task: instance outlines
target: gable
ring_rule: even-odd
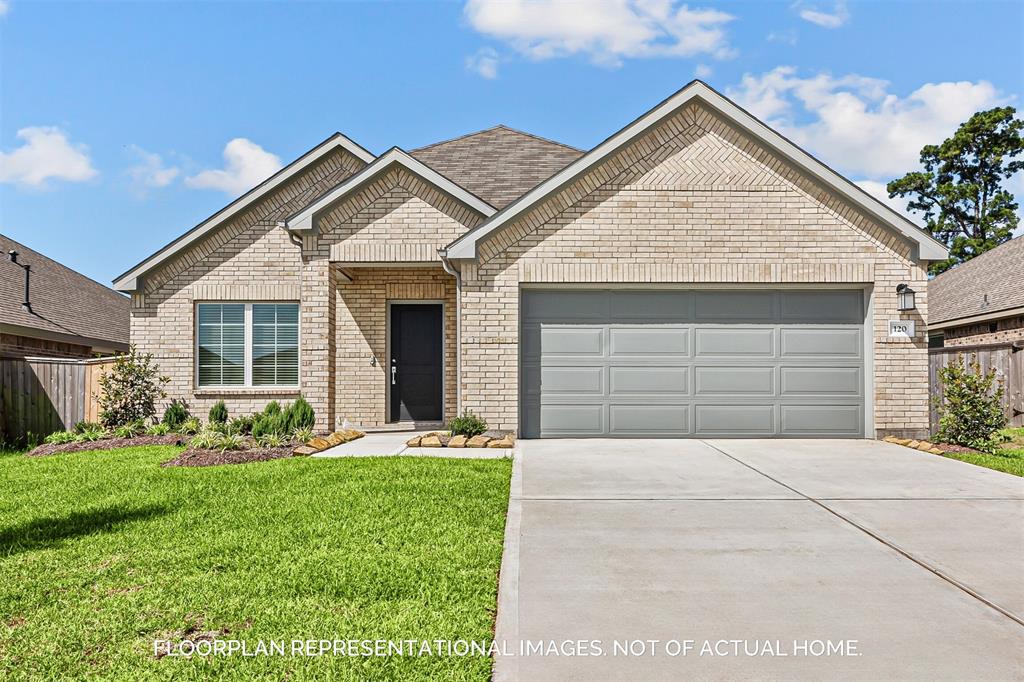
[[[500,234],[515,225],[542,224],[604,184],[622,185],[627,169],[646,162],[647,168],[631,179],[638,182],[657,165],[656,174],[646,178],[648,187],[657,188],[662,180],[670,190],[708,186],[715,179],[748,187],[770,187],[759,183],[783,179],[855,224],[872,223],[912,248],[915,259],[927,260],[945,257],[945,248],[913,224],[764,125],[705,84],[695,81],[482,224],[448,246],[447,257],[470,260],[510,245],[510,237]],[[703,146],[699,137],[710,132],[732,148],[715,150],[713,140]]]

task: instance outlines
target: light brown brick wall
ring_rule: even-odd
[[[918,309],[910,314],[897,313],[895,286],[904,281],[925,292],[926,270],[913,262],[908,242],[869,220],[703,108],[691,105],[479,245],[480,262],[463,265],[462,404],[484,416],[493,426],[510,430],[518,427],[518,311],[521,282],[577,283],[646,283],[749,285],[828,282],[873,285],[874,393],[876,431],[925,434],[928,428],[928,379],[925,293],[918,294]],[[917,336],[912,340],[888,340],[888,320],[903,317],[917,321]]]
[[[1000,343],[1019,340],[1024,340],[1024,316],[1017,316],[990,322],[949,328],[944,330],[944,345],[949,346],[961,346]],[[995,331],[991,331],[994,324]]]

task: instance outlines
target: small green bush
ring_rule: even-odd
[[[257,439],[270,434],[281,436],[286,436],[289,432],[289,416],[286,410],[273,415],[259,415],[254,420],[252,428],[252,436]]]
[[[271,400],[265,407],[263,411],[263,415],[270,416],[278,415],[281,411],[281,407],[277,400]]]
[[[288,418],[285,434],[297,429],[313,429],[315,422],[315,413],[313,409],[303,396],[300,395],[298,399],[288,407],[286,411]]]
[[[163,386],[170,381],[169,377],[161,376],[151,354],[139,354],[134,346],[130,346],[129,353],[117,356],[111,371],[102,373],[99,379],[100,389],[98,399],[101,410],[100,417],[103,424],[109,428],[135,421],[148,419],[156,415],[156,402],[166,396]]]
[[[114,436],[118,438],[133,438],[143,434],[145,431],[144,423],[140,421],[136,421],[117,426],[114,430]]]
[[[189,441],[189,447],[197,449],[215,449],[219,441],[223,434],[217,432],[212,430],[204,430],[199,433]]]
[[[110,434],[106,430],[99,426],[89,426],[84,428],[76,434],[76,440],[80,442],[92,442],[108,438]]]
[[[943,388],[942,397],[935,400],[940,416],[937,440],[989,452],[995,450],[994,434],[1006,426],[1006,418],[1001,405],[1004,388],[1000,382],[995,382],[995,369],[983,374],[975,356],[968,362],[962,356],[958,356],[954,362],[940,370],[939,375]]]
[[[458,416],[450,420],[449,427],[452,435],[462,435],[467,437],[467,438],[482,434],[488,430],[488,424],[483,418],[476,415],[471,410],[465,410],[462,416]]]
[[[171,430],[175,430],[191,416],[186,404],[183,400],[173,399],[165,410],[163,416],[162,423],[166,424]]]
[[[288,441],[286,437],[275,433],[269,433],[260,437],[257,441],[260,446],[266,448],[274,448],[281,447],[287,444]]]
[[[47,435],[43,441],[47,444],[64,444],[78,441],[78,435],[73,431],[58,431]]]
[[[145,435],[154,436],[161,436],[170,434],[172,430],[170,426],[165,423],[156,423],[158,424],[153,424],[146,428]]]
[[[182,422],[178,428],[178,432],[185,435],[193,435],[199,433],[202,429],[202,425],[199,419],[193,416]]]
[[[297,442],[305,444],[312,439],[315,435],[313,430],[308,428],[297,428],[292,433],[292,439]]]
[[[251,433],[255,416],[253,415],[243,415],[231,419],[228,423],[227,433],[247,435]]]
[[[103,430],[103,425],[99,423],[86,421],[83,420],[76,423],[72,430],[75,434],[80,434],[87,431]]]
[[[216,448],[222,451],[231,450],[239,450],[247,448],[245,440],[241,435],[235,434],[225,434],[220,436],[216,443]]]
[[[223,400],[218,400],[211,408],[209,412],[208,417],[210,423],[223,424],[227,422],[229,417],[227,408]]]

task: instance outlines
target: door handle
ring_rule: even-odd
[[[392,385],[396,385],[397,366],[394,364],[392,364],[391,369],[391,383]]]

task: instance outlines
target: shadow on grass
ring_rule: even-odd
[[[143,520],[166,514],[171,510],[163,505],[149,505],[135,508],[111,507],[75,512],[65,515],[37,519],[13,526],[0,528],[0,557],[10,556],[23,552],[51,547],[76,538],[119,530],[125,524]]]

